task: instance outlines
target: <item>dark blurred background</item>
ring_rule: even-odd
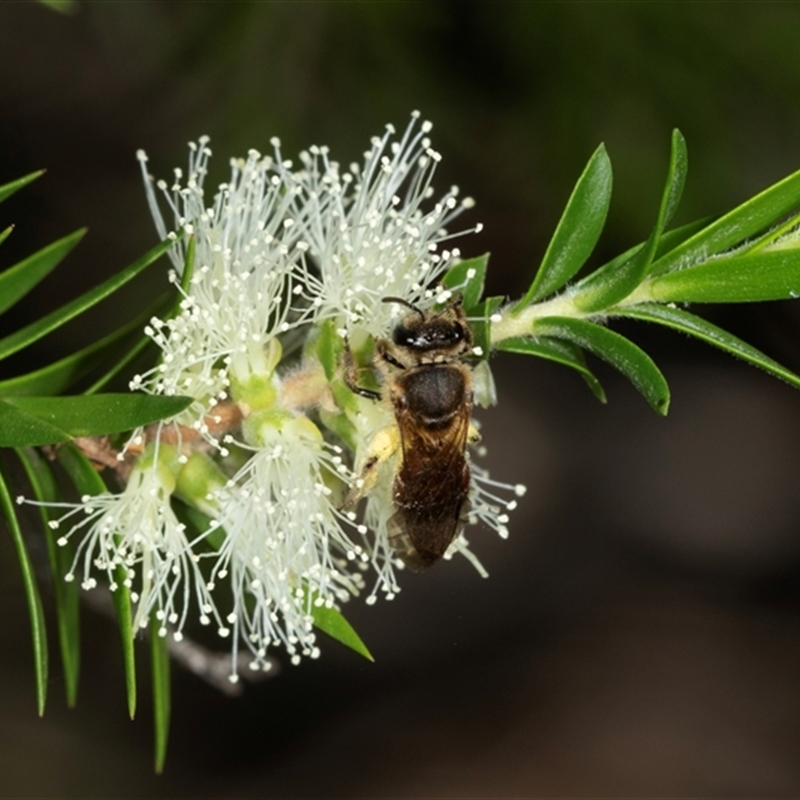
[[[373,665],[329,641],[320,660],[290,668],[232,700],[176,667],[170,751],[165,776],[153,777],[146,651],[140,669],[140,715],[133,724],[126,717],[118,635],[111,621],[86,611],[79,707],[67,712],[54,639],[48,713],[37,719],[28,625],[19,573],[8,536],[0,539],[0,594],[4,621],[0,667],[0,797],[448,796],[794,796],[800,792],[800,496],[797,491],[800,393],[751,368],[675,334],[632,325],[623,329],[655,357],[674,389],[670,416],[658,419],[629,385],[599,364],[610,402],[601,407],[571,371],[531,359],[496,358],[500,407],[480,414],[494,477],[529,485],[505,543],[478,529],[468,537],[492,576],[484,582],[463,559],[441,564],[425,575],[405,575],[399,598],[369,608],[353,602],[346,612],[377,658]],[[60,269],[1,323],[5,334],[125,266],[156,241],[134,155],[143,146],[159,177],[186,163],[186,141],[207,132],[214,150],[211,187],[226,177],[227,160],[280,135],[287,155],[313,143],[328,144],[340,162],[356,160],[387,121],[402,129],[414,108],[434,122],[433,144],[444,156],[436,185],[458,184],[479,203],[468,222],[483,221],[485,233],[460,242],[466,256],[492,251],[490,294],[519,294],[539,262],[574,182],[599,141],[605,141],[615,168],[615,191],[608,225],[592,262],[597,264],[646,237],[656,215],[673,126],[688,139],[691,167],[678,223],[726,210],[800,166],[800,6],[793,3],[430,2],[83,2],[67,17],[34,3],[0,3],[0,183],[45,166],[47,175],[0,207],[0,227],[18,226],[1,250],[3,267],[83,224],[91,231]],[[800,371],[800,311],[789,303],[741,308],[707,308],[702,313]],[[24,368],[70,351],[137,313],[166,282],[155,269],[96,314],[14,362]]]

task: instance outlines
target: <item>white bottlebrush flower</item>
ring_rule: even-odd
[[[338,508],[344,479],[348,483],[352,476],[342,460],[340,448],[325,443],[317,428],[308,419],[267,414],[253,437],[259,441],[250,459],[222,490],[215,492],[211,500],[217,508],[214,524],[226,533],[214,560],[207,589],[214,591],[224,579],[230,587],[230,612],[218,632],[224,637],[231,636],[234,653],[242,639],[254,654],[253,670],[268,666],[267,651],[270,646],[283,644],[296,664],[302,655],[317,657],[313,624],[313,606],[331,606],[358,593],[364,582],[361,574],[369,559],[365,551],[350,538],[356,527]]]
[[[445,227],[472,202],[459,199],[456,186],[437,199],[431,184],[439,157],[428,140],[430,126],[415,115],[399,139],[390,126],[383,138],[375,138],[362,163],[342,172],[323,147],[304,152],[298,172],[281,155],[277,139],[271,158],[252,150],[246,159],[231,161],[231,176],[207,206],[204,195],[210,152],[207,138],[190,145],[189,171],[176,170],[172,186],[147,175],[145,153],[139,153],[149,202],[160,236],[183,233],[170,252],[181,297],[178,313],[166,320],[152,319],[146,331],[162,351],[157,366],[132,380],[131,387],[159,394],[190,396],[195,402],[174,420],[136,433],[125,456],[136,460],[127,486],[120,494],[86,498],[57,523],[71,526],[61,541],[78,541],[74,569],[88,589],[102,573],[113,587],[121,569],[138,602],[136,624],[143,626],[155,615],[162,635],[172,630],[179,638],[191,614],[229,640],[234,654],[231,679],[236,680],[237,651],[242,643],[252,652],[252,669],[268,669],[268,648],[283,645],[294,664],[303,656],[316,657],[315,609],[332,608],[367,588],[367,602],[394,597],[400,589],[395,571],[403,565],[392,546],[393,479],[401,452],[381,466],[381,478],[366,488],[362,518],[350,506],[359,476],[353,473],[377,432],[397,425],[390,406],[347,392],[334,356],[341,351],[318,331],[326,322],[360,348],[369,336],[386,339],[403,310],[384,300],[390,297],[426,309],[449,298],[439,281],[460,255]],[[492,483],[482,470],[473,467],[468,521],[481,521],[505,537],[508,503],[497,496],[512,487]],[[211,522],[190,537],[171,507],[174,496],[205,514]],[[460,533],[444,556],[462,553],[485,573]],[[159,208],[157,190],[171,213],[167,223]],[[193,246],[192,274],[183,273]]]
[[[300,191],[276,148],[275,159],[251,149],[246,160],[231,160],[231,179],[220,186],[210,207],[206,207],[204,187],[211,152],[206,138],[202,136],[197,144],[190,143],[189,171],[184,184],[182,170],[176,168],[173,186],[156,182],[173,214],[171,227],[186,234],[169,252],[176,270],[175,281],[182,274],[191,235],[197,243],[191,280],[184,281],[180,314],[165,321],[153,319],[146,330],[162,350],[161,363],[145,376],[137,376],[131,388],[145,388],[155,393],[189,395],[204,404],[219,398],[230,380],[247,381],[252,375],[268,376],[275,366],[274,349],[269,348],[276,336],[301,321],[290,307],[300,234],[291,213],[296,193]],[[139,153],[149,203],[159,234],[165,238],[169,232],[159,207],[152,177],[146,173],[146,155]]]
[[[392,296],[429,307],[438,295],[437,282],[460,254],[458,248],[440,249],[441,245],[464,232],[449,235],[445,226],[473,202],[468,198],[458,200],[459,188],[454,186],[435,202],[432,181],[440,155],[430,146],[428,121],[419,124],[417,111],[399,141],[394,140],[394,128],[389,124],[383,137],[374,137],[361,165],[354,163],[344,173],[325,147],[313,147],[301,154],[302,170],[295,176],[303,186],[302,211],[295,215],[308,247],[304,278],[307,299],[316,308],[316,320],[334,319],[338,329],[353,333],[359,329],[374,336],[385,336],[397,311],[382,300]]]
[[[160,622],[159,635],[166,635],[169,629],[179,640],[190,611],[195,604],[207,606],[209,599],[196,557],[191,550],[184,525],[177,519],[170,502],[175,486],[175,453],[165,446],[150,452],[138,461],[122,493],[82,497],[79,504],[50,504],[70,509],[63,517],[50,523],[51,528],[61,533],[56,543],[61,546],[78,539],[74,561],[66,580],[80,579],[82,588],[89,590],[97,587],[97,576],[103,574],[111,591],[116,591],[119,580],[131,590],[131,598],[137,605],[134,627],[145,627],[153,613]]]

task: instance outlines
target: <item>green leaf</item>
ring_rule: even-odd
[[[343,644],[370,661],[374,662],[374,658],[366,646],[341,612],[334,608],[328,608],[324,604],[316,605],[319,599],[316,593],[312,591],[310,609],[315,626],[327,635]]]
[[[110,381],[124,370],[128,365],[132,363],[145,348],[152,344],[152,340],[147,336],[143,336],[125,355],[116,362],[114,366],[106,372],[84,391],[84,395],[92,395],[98,392],[106,386]]]
[[[45,247],[13,266],[0,273],[0,313],[11,307],[23,297],[52,271],[78,243],[86,233],[85,227]]]
[[[170,660],[169,650],[166,636],[160,635],[162,624],[153,614],[150,624],[151,663],[152,671],[154,723],[155,745],[155,773],[161,774],[164,768],[168,743],[171,709]]]
[[[45,170],[38,170],[0,187],[0,203],[16,192],[29,184],[44,174]]]
[[[657,258],[673,249],[702,229],[706,228],[715,217],[711,216],[707,216],[702,218],[664,232],[661,236],[655,257]]]
[[[172,310],[171,317],[177,316],[181,310],[181,304],[185,295],[190,295],[191,281],[194,274],[196,251],[196,237],[192,234],[188,240],[183,270],[181,275],[180,286],[182,291],[177,293]]]
[[[114,577],[116,588],[111,594],[117,616],[122,645],[128,709],[131,720],[135,715],[137,699],[132,606],[129,587],[126,586],[127,574],[125,565],[116,566]],[[78,448],[71,444],[58,448],[58,460],[80,495],[96,496],[107,492],[106,485],[89,460]]]
[[[582,350],[570,341],[540,336],[535,338],[525,337],[511,337],[503,340],[496,345],[496,349],[507,352],[537,356],[572,368],[580,373],[595,396],[604,404],[607,400],[605,393],[599,381],[586,365]]]
[[[530,304],[558,290],[579,271],[592,252],[603,228],[608,210],[612,191],[612,168],[605,147],[601,144],[592,156],[572,193],[534,280],[524,297],[515,308],[513,313],[517,313]]]
[[[659,211],[658,227],[662,232],[673,217],[682,196],[688,171],[688,154],[685,139],[679,129],[674,129],[672,133],[670,161],[667,177],[662,197],[662,201]]]
[[[191,398],[130,393],[126,394],[107,394],[88,396],[44,397],[12,396],[0,401],[0,446],[25,446],[63,442],[75,437],[99,435],[126,431],[176,415],[191,403]]]
[[[447,288],[460,291],[462,295],[462,305],[469,313],[480,302],[483,292],[489,257],[488,252],[484,255],[462,261],[450,269],[444,276],[441,282]]]
[[[663,233],[659,240],[656,257],[676,247],[698,231],[708,226],[711,217],[706,217]],[[601,271],[611,273],[624,268],[625,264],[639,254],[648,242],[640,242],[602,266],[584,280],[588,281]],[[580,281],[575,288],[579,290],[585,281]]]
[[[800,389],[800,377],[755,348],[724,330],[684,310],[653,303],[648,303],[614,310],[612,315],[657,323],[688,334],[729,353],[787,382]]]
[[[70,541],[63,547],[56,544],[57,535],[49,524],[53,517],[51,510],[42,504],[39,508],[50,563],[55,601],[61,658],[64,672],[66,698],[69,708],[76,705],[80,664],[79,585],[75,582],[68,582],[63,578],[71,571],[75,548]],[[50,504],[57,502],[59,498],[56,482],[48,463],[32,448],[16,450],[38,502]]]
[[[2,244],[8,237],[14,229],[14,225],[10,225],[5,229],[0,232],[0,244]]]
[[[629,259],[621,262],[613,262],[606,267],[599,269],[579,284],[574,300],[576,307],[586,312],[598,311],[614,305],[629,295],[642,281],[647,273],[659,246],[662,234],[677,207],[685,184],[688,163],[685,140],[677,128],[673,133],[670,163],[656,223],[645,245]]]
[[[346,412],[334,412],[323,409],[319,409],[320,420],[325,427],[343,441],[350,450],[355,451],[360,443],[360,437],[358,431]],[[331,386],[334,401],[338,408],[346,409],[355,404],[353,400],[353,394],[342,382],[334,382]]]
[[[41,599],[36,582],[32,563],[26,547],[9,491],[1,471],[0,474],[0,507],[7,521],[20,565],[30,621],[34,655],[37,703],[38,712],[41,717],[45,708],[48,678],[48,651],[44,616]]]
[[[644,397],[654,411],[663,415],[667,414],[670,398],[668,386],[664,377],[650,357],[636,345],[621,335],[594,323],[574,318],[548,317],[535,322],[534,333],[566,340],[588,350],[614,367],[627,377]]]
[[[0,447],[18,447],[30,445],[36,445],[51,444],[68,441],[71,437],[66,431],[43,420],[29,414],[0,399]]]
[[[329,382],[334,379],[344,346],[343,339],[336,333],[334,320],[327,320],[318,327],[318,335],[316,341],[316,355],[324,370],[326,378]]]
[[[800,203],[800,170],[770,187],[718,219],[689,238],[680,245],[662,256],[652,264],[651,274],[659,275],[675,270],[681,270],[687,266],[729,249],[771,226],[783,216],[797,208]]]
[[[132,321],[100,340],[81,350],[47,366],[29,373],[0,382],[0,398],[12,395],[57,395],[69,388],[99,366],[112,359],[118,345],[135,331],[142,329],[145,322],[165,306],[165,295],[159,301]],[[131,352],[135,353],[152,340],[144,336],[131,350],[122,357],[114,359],[114,367],[101,378],[106,383],[110,375],[117,373],[128,360]],[[99,379],[92,388],[98,387]],[[86,394],[95,393],[87,390]]]
[[[118,587],[111,594],[120,631],[121,638],[126,689],[127,709],[130,719],[135,719],[137,699],[136,674],[134,644],[133,614],[131,594],[128,588],[124,585],[127,575],[124,567],[120,566],[115,569],[115,581]]]
[[[480,349],[483,359],[488,358],[493,346],[491,339],[491,318],[500,307],[505,298],[501,296],[493,296],[486,299],[470,310],[469,321],[470,327],[473,337],[473,346]]]
[[[158,245],[128,267],[108,280],[83,295],[33,323],[0,340],[0,361],[38,340],[98,303],[116,291],[153,263],[175,243],[168,239]]]
[[[724,303],[729,302],[746,302],[797,298],[800,294],[800,249],[794,250],[761,251],[753,254],[713,259],[695,266],[653,277],[647,285],[651,299],[661,301]]]

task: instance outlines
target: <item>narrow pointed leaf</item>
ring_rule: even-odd
[[[19,562],[30,620],[34,657],[37,703],[38,715],[43,715],[45,708],[48,679],[48,651],[44,616],[41,599],[35,577],[34,570],[18,521],[15,508],[2,472],[0,472],[0,508],[7,521]]]
[[[75,707],[77,696],[80,662],[79,587],[76,581],[68,582],[63,578],[71,571],[75,548],[70,541],[63,547],[56,544],[57,535],[49,524],[52,518],[52,511],[45,506],[39,507],[52,575],[61,658],[64,674],[66,699],[69,707]],[[60,500],[54,475],[47,462],[32,448],[16,450],[38,502],[51,504]]]
[[[617,316],[652,322],[663,325],[695,337],[764,370],[800,389],[800,377],[752,346],[722,329],[701,318],[682,309],[651,303],[622,308],[613,312]]]
[[[797,298],[800,294],[800,249],[763,251],[746,255],[714,259],[698,265],[653,277],[649,282],[649,292],[651,299],[659,301],[726,303],[731,302],[747,302]]]
[[[662,231],[669,223],[678,207],[685,185],[688,169],[688,154],[685,139],[679,129],[674,129],[672,133],[670,163],[659,213],[659,226]]]
[[[649,356],[629,340],[619,334],[601,326],[584,320],[572,318],[548,317],[536,322],[534,333],[553,337],[569,341],[591,352],[613,366],[629,379],[647,401],[653,410],[662,415],[667,415],[670,397],[667,383],[663,375]]]
[[[0,203],[22,188],[26,186],[44,174],[45,170],[38,170],[9,183],[0,186]]]
[[[591,158],[572,193],[534,280],[527,292],[515,309],[516,312],[559,289],[580,270],[592,252],[604,226],[612,191],[612,167],[604,146],[600,145]]]
[[[113,359],[115,363],[110,372],[116,372],[121,364],[127,360],[128,354],[118,358],[112,358],[123,339],[143,329],[144,323],[166,306],[164,296],[156,304],[132,321],[95,343],[81,350],[42,368],[26,374],[0,381],[0,397],[15,395],[57,395],[68,389],[103,363]],[[135,351],[141,346],[138,343],[131,349]],[[148,337],[144,337],[144,344],[151,341]]]
[[[85,227],[45,247],[13,266],[0,273],[0,313],[11,307],[23,297],[52,271],[78,243],[86,233]]]
[[[0,244],[2,244],[8,237],[14,229],[14,225],[10,225],[5,229],[0,232]]]
[[[181,310],[181,304],[185,295],[190,294],[191,281],[194,274],[196,250],[196,237],[192,234],[188,239],[182,274],[181,273],[180,287],[182,291],[177,294],[172,310],[171,317],[177,316]]]
[[[312,591],[312,601],[310,611],[316,628],[343,644],[370,661],[374,662],[374,658],[356,632],[340,611],[334,608],[329,608],[324,605],[316,605],[317,597]]]
[[[503,340],[495,345],[496,349],[507,352],[537,356],[572,368],[580,373],[595,396],[603,403],[607,401],[605,393],[599,381],[586,365],[582,350],[576,345],[569,341],[541,336],[535,338],[527,337],[512,337]]]
[[[40,395],[54,396],[64,392],[108,359],[108,350],[125,335],[120,331],[62,359],[29,373],[0,381],[0,397]]]
[[[317,357],[322,366],[328,381],[332,381],[339,366],[340,360],[344,347],[344,342],[335,330],[336,326],[334,320],[327,320],[318,327],[315,351]]]
[[[33,445],[53,444],[67,441],[71,438],[68,432],[37,417],[31,415],[7,402],[0,400],[0,447],[19,447]]]
[[[463,307],[469,312],[480,302],[483,292],[489,257],[488,252],[484,255],[462,261],[450,269],[442,279],[442,284],[448,289],[457,289],[461,292]]]
[[[130,393],[126,394],[106,394],[87,396],[44,397],[13,396],[0,401],[0,446],[40,445],[66,441],[73,437],[99,435],[126,431],[173,416],[187,407],[191,403],[191,398]]]
[[[150,625],[150,637],[152,677],[155,751],[154,755],[155,767],[155,773],[161,774],[164,768],[166,757],[169,734],[171,707],[170,660],[168,644],[166,636],[159,635],[162,624],[153,614]]]
[[[656,257],[668,252],[692,236],[697,232],[708,226],[713,217],[706,217],[662,233],[659,240]],[[581,287],[599,272],[604,271],[611,273],[620,269],[624,269],[624,265],[639,254],[648,242],[640,242],[602,266],[596,271],[575,285],[576,290],[580,291]]]
[[[750,238],[776,223],[782,217],[800,206],[800,170],[763,191],[715,221],[654,262],[650,274],[659,275],[675,270],[683,269],[687,265],[705,259],[714,254],[721,253]]]
[[[162,255],[173,246],[174,242],[168,239],[158,245],[128,267],[93,289],[42,318],[0,340],[0,360],[20,350],[38,340],[98,303],[116,291],[153,263]]]
[[[116,610],[122,645],[128,709],[131,720],[135,716],[137,697],[132,606],[130,590],[125,584],[127,577],[126,568],[121,565],[116,568],[114,578],[117,588],[110,593]],[[68,444],[58,449],[58,460],[80,495],[96,496],[107,492],[106,485],[89,460],[74,444]]]
[[[99,392],[109,384],[114,378],[125,370],[148,346],[152,344],[152,340],[147,336],[142,336],[130,349],[124,356],[117,361],[113,367],[106,372],[84,391],[84,395],[88,396],[93,395]]]
[[[145,335],[134,344],[123,357],[117,360],[113,366],[84,391],[84,395],[92,395],[97,393],[107,386],[116,376],[120,374],[152,343],[152,339]],[[156,303],[157,308],[145,313],[144,317],[148,319],[154,315],[160,315],[159,308],[170,304],[170,309],[164,318],[169,319],[180,313],[181,304],[185,295],[179,292],[173,297],[171,292],[162,296]],[[193,235],[188,242],[186,257],[180,285],[183,292],[188,293],[195,262],[196,240]]]
[[[356,451],[360,440],[358,431],[346,412],[332,412],[321,408],[319,412],[322,424],[344,442],[350,450]],[[347,409],[352,403],[352,392],[348,395],[349,390],[341,383],[333,383],[332,390],[334,401],[339,409]]]
[[[710,215],[705,217],[666,231],[661,236],[655,257],[659,258],[691,237],[708,226],[717,217]]]
[[[614,305],[629,295],[643,280],[659,246],[663,231],[677,208],[685,183],[688,163],[685,140],[677,128],[673,133],[670,163],[656,223],[645,245],[628,260],[599,269],[581,283],[575,301],[576,306],[584,312],[598,311]]]

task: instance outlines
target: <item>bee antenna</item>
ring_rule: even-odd
[[[419,308],[410,302],[402,298],[398,297],[384,297],[381,302],[388,303],[395,303],[403,305],[407,307],[413,311],[417,313],[424,319],[426,314]]]

